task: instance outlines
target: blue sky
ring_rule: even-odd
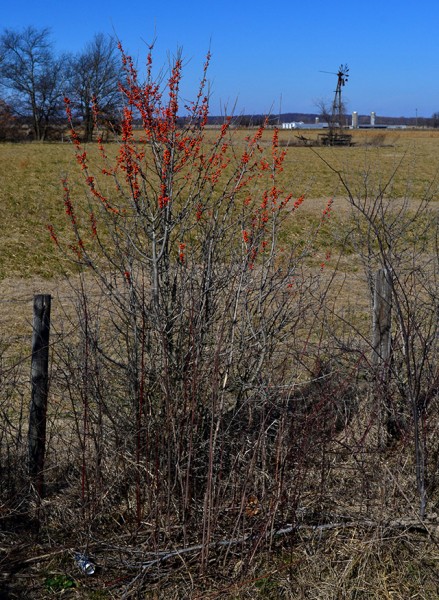
[[[142,62],[146,54],[146,44],[156,37],[155,63],[157,67],[167,63],[167,56],[181,46],[187,62],[184,95],[192,97],[206,52],[210,46],[213,56],[209,77],[212,88],[211,114],[217,114],[236,105],[235,113],[297,112],[318,112],[316,105],[322,99],[331,102],[337,78],[319,71],[337,71],[340,64],[348,64],[351,73],[343,94],[348,110],[366,114],[373,110],[383,116],[427,116],[439,110],[439,3],[435,0],[420,0],[416,3],[392,0],[359,2],[341,0],[305,2],[279,0],[271,3],[259,0],[225,0],[214,2],[191,0],[138,1],[98,0],[77,3],[54,0],[10,0],[2,4],[2,28],[20,29],[28,25],[51,28],[56,51],[78,52],[98,32],[115,33],[130,53]]]

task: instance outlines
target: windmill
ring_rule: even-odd
[[[342,128],[342,121],[344,110],[343,111],[342,94],[342,89],[345,85],[348,79],[349,68],[346,64],[345,65],[341,65],[337,73],[337,87],[335,93],[332,109],[332,113],[333,117],[337,116],[338,120],[339,127]]]
[[[321,72],[332,74],[337,76],[337,86],[335,92],[330,119],[329,126],[330,131],[328,136],[323,136],[322,142],[328,145],[335,145],[333,144],[343,145],[350,144],[351,136],[342,135],[341,133],[338,133],[334,130],[337,128],[341,130],[344,116],[344,108],[342,100],[342,89],[347,82],[349,75],[349,69],[347,64],[341,64],[337,73],[334,72],[322,71]]]

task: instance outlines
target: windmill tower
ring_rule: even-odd
[[[344,116],[345,111],[342,99],[342,90],[348,81],[349,71],[347,64],[341,64],[337,73],[325,71],[321,72],[329,73],[337,76],[337,84],[331,110],[331,114],[329,120],[329,135],[321,136],[321,142],[325,145],[350,145],[352,137],[342,133]]]
[[[342,89],[345,85],[347,83],[349,70],[348,66],[346,64],[340,66],[338,72],[336,73],[337,77],[337,87],[336,87],[334,99],[332,107],[332,112],[333,122],[338,122],[338,127],[341,129],[343,125],[342,123],[344,116],[344,108],[342,100]]]

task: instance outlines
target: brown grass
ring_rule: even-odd
[[[0,144],[0,196],[2,237],[0,241],[0,278],[41,276],[47,278],[71,269],[69,264],[61,262],[51,243],[45,226],[50,222],[62,233],[67,231],[64,217],[61,178],[67,175],[70,179],[75,199],[80,202],[86,195],[70,143],[54,144],[31,143],[27,144]],[[439,131],[386,131],[386,144],[382,148],[371,143],[377,132],[359,130],[352,133],[356,145],[350,148],[321,148],[315,149],[294,147],[289,148],[280,182],[286,191],[291,191],[296,197],[306,193],[307,201],[303,211],[312,215],[319,211],[329,197],[341,198],[346,195],[337,176],[323,161],[342,172],[353,191],[363,190],[365,176],[371,188],[384,184],[396,171],[392,192],[395,198],[407,196],[414,199],[422,197],[428,190],[437,201],[437,176],[439,165]],[[294,143],[296,132],[280,130],[280,143]],[[99,172],[94,145],[88,148],[91,160],[92,171]],[[233,135],[238,146],[244,143],[248,131],[235,131]],[[267,131],[263,139],[268,145],[271,132]],[[209,131],[207,135],[214,137],[217,132]],[[338,201],[341,212],[344,202]]]

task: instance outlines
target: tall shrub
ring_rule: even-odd
[[[145,520],[169,534],[177,522],[185,539],[196,536],[207,546],[215,534],[226,526],[241,527],[249,497],[265,497],[265,528],[270,527],[277,515],[291,513],[297,501],[298,474],[311,455],[319,431],[316,424],[324,402],[300,412],[292,398],[298,371],[299,337],[303,329],[310,300],[306,291],[315,284],[315,278],[302,273],[307,243],[298,248],[286,243],[284,229],[304,201],[283,190],[279,182],[287,151],[280,147],[276,128],[270,137],[262,125],[243,141],[233,139],[232,119],[226,116],[221,127],[212,131],[208,127],[209,98],[207,84],[208,55],[195,101],[181,105],[182,58],[179,54],[172,63],[167,80],[153,76],[151,50],[147,58],[146,80],[142,82],[131,58],[120,47],[125,73],[120,89],[124,102],[121,138],[116,147],[98,142],[100,167],[93,166],[92,149],[84,148],[72,126],[71,136],[88,191],[87,203],[75,201],[67,179],[64,183],[64,207],[72,229],[71,240],[61,240],[51,226],[52,240],[82,268],[79,295],[81,342],[71,349],[66,369],[81,442],[83,500],[89,506],[110,496],[108,480],[124,495],[138,525]],[[330,217],[330,201],[321,219]],[[66,98],[67,113],[70,118],[70,102]]]

